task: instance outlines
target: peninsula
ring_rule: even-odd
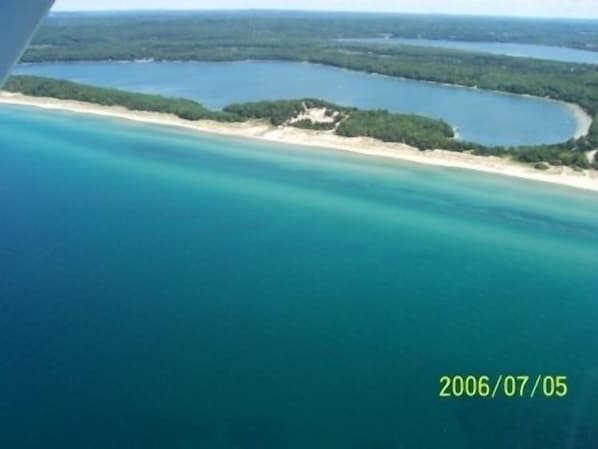
[[[193,101],[119,91],[36,77],[13,77],[7,85],[8,92],[0,93],[0,104],[18,105],[110,117],[167,126],[173,126],[201,132],[288,144],[345,151],[370,156],[404,160],[417,163],[473,170],[584,189],[598,192],[598,173],[589,161],[596,153],[576,153],[583,156],[578,165],[570,167],[565,165],[553,166],[539,162],[531,164],[525,159],[534,155],[534,147],[517,151],[484,147],[480,145],[456,141],[450,127],[444,122],[411,115],[395,114],[384,111],[364,111],[343,107],[315,99],[239,104],[226,107],[223,111],[212,111]]]

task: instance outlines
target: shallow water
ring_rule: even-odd
[[[414,165],[329,151],[203,136],[151,126],[4,106],[0,110],[0,386],[0,430],[3,446],[13,448],[327,448],[331,449],[414,448],[554,448],[585,449],[597,446],[598,398],[598,277],[598,197],[587,192],[465,171]],[[439,400],[439,376],[458,373],[497,375],[503,373],[560,374],[569,376],[570,394],[566,399]]]
[[[221,108],[231,103],[286,98],[316,97],[342,104],[368,109],[382,108],[397,112],[413,113],[443,119],[456,129],[460,138],[489,145],[518,145],[563,142],[577,133],[579,124],[571,108],[567,104],[541,99],[374,75],[308,63],[246,61],[242,62],[219,62],[111,63],[52,63],[19,66],[15,72],[61,78],[79,82],[134,91],[195,99],[212,108]]]

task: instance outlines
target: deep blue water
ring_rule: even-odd
[[[2,106],[0,122],[0,446],[13,449],[198,448],[240,449],[309,448],[345,449],[452,448],[586,449],[598,447],[598,199],[597,194],[464,171],[420,166],[327,151],[203,136],[151,126]],[[501,373],[560,374],[569,376],[570,395],[565,399],[439,400],[439,375],[460,373],[497,375]]]
[[[221,108],[231,103],[286,98],[317,97],[345,105],[351,105],[366,109],[384,108],[392,111],[412,113],[443,119],[456,128],[459,136],[463,139],[490,145],[515,145],[553,143],[566,141],[577,132],[578,124],[570,107],[566,104],[542,99],[374,75],[319,65],[288,62],[221,62],[113,63],[53,63],[18,66],[16,73],[31,74],[67,79],[79,82],[134,91],[195,99],[212,108]]]
[[[553,46],[517,43],[483,42],[421,39],[407,38],[365,38],[361,39],[344,39],[355,41],[393,45],[408,45],[423,46],[454,49],[518,57],[588,64],[598,65],[598,52]]]

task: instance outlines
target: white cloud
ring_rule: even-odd
[[[424,13],[474,14],[486,15],[504,15],[554,17],[598,18],[598,0],[416,0],[289,0],[285,1],[267,0],[220,0],[216,2],[210,0],[57,0],[54,10],[82,10],[165,9],[250,9],[254,8],[275,9],[301,9],[355,11],[378,11]]]

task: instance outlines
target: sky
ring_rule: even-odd
[[[598,0],[288,0],[284,1],[266,0],[189,0],[56,0],[54,11],[93,10],[173,9],[273,9],[356,11],[373,11],[415,13],[437,13],[512,16],[598,18]]]

